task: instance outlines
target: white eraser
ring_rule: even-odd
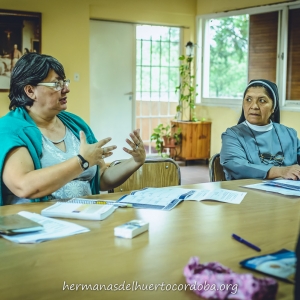
[[[114,228],[114,235],[118,237],[127,238],[132,238],[148,230],[150,224],[141,220],[132,220],[130,221]]]

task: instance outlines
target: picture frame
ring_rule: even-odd
[[[28,52],[34,52],[41,53],[41,13],[36,12],[18,11],[0,9],[0,92],[5,92],[9,91],[11,72],[15,64],[20,57]]]

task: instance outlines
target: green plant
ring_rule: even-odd
[[[175,126],[168,125],[164,126],[163,124],[159,124],[156,128],[153,129],[154,132],[152,134],[150,138],[151,141],[155,141],[156,145],[156,149],[161,155],[165,139],[169,140],[174,139],[176,145],[180,144],[181,140],[181,128],[177,128],[175,132],[171,129]]]
[[[179,67],[180,77],[180,85],[175,88],[175,93],[180,92],[179,99],[179,103],[176,108],[177,114],[177,120],[180,114],[182,116],[184,110],[189,108],[189,121],[198,121],[195,115],[195,98],[198,94],[195,90],[193,83],[195,77],[192,73],[192,66],[193,58],[190,54],[189,56],[182,55],[178,58],[181,62]]]

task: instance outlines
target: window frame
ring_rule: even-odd
[[[242,99],[226,98],[218,98],[204,97],[205,93],[207,94],[209,67],[209,44],[204,42],[208,23],[210,19],[234,16],[247,14],[251,15],[278,11],[279,16],[278,17],[277,52],[276,73],[276,83],[278,87],[280,102],[280,109],[288,111],[300,111],[300,100],[290,100],[286,99],[287,62],[288,44],[288,21],[289,9],[295,9],[300,8],[300,1],[295,1],[286,3],[274,4],[263,6],[230,11],[211,14],[199,15],[196,18],[197,53],[196,66],[196,81],[199,89],[196,101],[196,105],[227,107],[236,108],[240,109],[242,103]],[[206,73],[206,77],[202,75]]]

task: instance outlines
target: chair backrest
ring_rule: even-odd
[[[116,192],[136,190],[141,189],[147,187],[158,187],[175,186],[181,184],[181,177],[179,165],[171,158],[163,158],[153,159],[147,158],[144,164],[127,179],[124,183],[108,192]],[[121,161],[115,161],[111,163],[110,167],[111,167],[123,162]]]
[[[210,158],[209,163],[209,174],[210,180],[211,182],[222,181],[226,181],[226,180],[222,165],[220,163],[220,155],[221,154],[217,153]]]

